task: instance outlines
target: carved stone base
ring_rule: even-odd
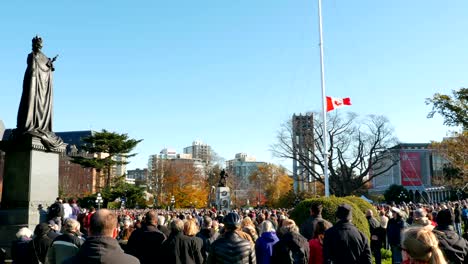
[[[61,149],[56,152],[48,152],[42,144],[40,139],[34,137],[30,137],[25,140],[20,142],[16,141],[4,142],[5,160],[3,183],[3,188],[0,213],[0,247],[10,247],[11,243],[15,238],[15,233],[22,227],[27,227],[33,230],[40,220],[40,214],[38,207],[40,204],[45,208],[52,204],[58,195],[59,153],[65,149]]]
[[[230,188],[228,187],[217,187],[216,190],[216,205],[218,210],[230,210],[230,201],[231,203],[230,194]]]

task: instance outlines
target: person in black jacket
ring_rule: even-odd
[[[184,235],[184,223],[182,220],[175,218],[170,224],[170,228],[171,232],[167,240],[165,240],[162,246],[162,263],[181,264],[203,264],[203,258],[201,254],[201,239],[196,238],[200,240],[200,244],[198,245],[195,240],[188,236]],[[154,261],[151,263],[155,263]]]
[[[320,221],[325,221],[329,223],[330,225],[332,224],[323,219],[321,214],[322,212],[322,206],[321,204],[313,203],[310,208],[310,217],[301,225],[300,230],[300,234],[305,237],[308,241],[313,238],[314,230],[316,223]]]
[[[146,213],[144,223],[141,229],[138,229],[132,232],[127,244],[127,253],[132,255],[138,258],[142,264],[154,263],[155,259],[160,258],[162,253],[162,245],[166,238],[164,234],[157,228],[157,216],[154,211],[150,211]]]
[[[207,263],[212,264],[256,264],[256,257],[254,249],[249,241],[241,238],[236,231],[240,228],[241,220],[237,213],[232,212],[223,217],[224,231],[223,235],[212,243]]]
[[[310,251],[309,244],[306,238],[299,234],[299,229],[293,220],[289,219],[285,219],[282,223],[282,227],[280,229],[278,233],[279,240],[273,247],[273,251],[271,259],[272,264],[309,264]]]
[[[124,253],[115,237],[117,236],[117,218],[115,214],[106,209],[101,209],[92,215],[90,222],[90,235],[75,256],[63,262],[65,264],[84,264],[82,263],[91,264],[138,264],[140,263],[138,259],[130,255]]]
[[[208,256],[211,245],[218,237],[219,233],[215,231],[212,227],[212,220],[209,216],[205,216],[203,220],[202,226],[200,231],[196,236],[202,239],[203,243],[202,249],[201,252],[206,263]]]
[[[393,214],[393,218],[389,220],[387,227],[387,233],[388,243],[390,246],[392,254],[392,264],[398,264],[402,262],[401,241],[401,234],[405,227],[406,227],[405,222],[402,217],[402,213],[401,210],[395,207],[391,208]]]
[[[351,223],[352,219],[352,207],[347,204],[341,204],[336,211],[336,215],[338,222],[332,227],[328,229],[325,233],[323,244],[323,253],[324,263],[343,264],[371,264],[372,262],[368,238]]]
[[[462,224],[461,226],[462,220],[462,212],[459,203],[455,203],[454,212],[454,220],[455,230],[461,237],[462,233]]]
[[[368,221],[371,237],[370,245],[372,253],[375,259],[376,264],[381,264],[381,250],[383,238],[382,230],[380,223],[373,215],[373,211],[369,209],[366,212],[366,217]]]
[[[81,237],[80,229],[80,225],[78,221],[71,218],[67,218],[64,223],[64,233],[56,238],[53,242],[49,249],[47,253],[46,264],[61,264],[64,260],[73,256],[78,252],[79,248],[83,245],[84,241]]]
[[[452,223],[452,214],[450,209],[446,209],[439,212],[436,219],[437,221],[437,227],[433,231],[439,241],[439,246],[447,260],[451,263],[458,264],[468,264],[468,242],[463,238],[458,235],[454,230]]]
[[[41,223],[36,226],[34,232],[34,237],[30,244],[30,254],[32,257],[31,263],[35,264],[40,262],[45,263],[45,259],[48,251],[53,241],[53,239],[48,235],[51,233],[57,234],[55,232],[51,232],[50,226],[46,223]]]

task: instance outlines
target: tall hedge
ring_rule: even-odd
[[[368,209],[372,210],[374,217],[378,217],[378,213],[375,207],[371,204],[363,199],[359,197],[353,196],[347,196],[343,198],[357,205],[361,211],[365,214]]]
[[[357,205],[346,199],[332,196],[327,198],[323,197],[319,198],[313,198],[305,200],[299,203],[290,214],[290,217],[295,221],[298,226],[301,226],[304,221],[311,215],[309,209],[312,204],[321,204],[323,208],[322,215],[323,218],[335,224],[337,220],[335,216],[336,211],[339,205],[345,203],[350,205],[353,209],[352,213],[353,217],[352,223],[369,238],[370,236],[369,226],[364,214]]]

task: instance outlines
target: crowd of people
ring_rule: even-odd
[[[377,205],[366,212],[369,228],[370,238],[353,224],[353,209],[348,203],[339,205],[335,213],[335,219],[322,219],[322,205],[315,203],[310,207],[310,215],[299,227],[289,216],[289,211],[285,209],[243,209],[229,210],[203,209],[157,210],[149,209],[109,210],[81,209],[73,199],[63,202],[59,199],[46,210],[42,208],[43,222],[36,226],[34,232],[26,228],[20,229],[12,246],[12,256],[14,263],[48,263],[52,264],[69,263],[143,263],[194,263],[198,264],[209,263],[309,264],[372,263],[381,264],[381,248],[392,250],[392,263],[423,264],[468,263],[468,200],[436,204]]]

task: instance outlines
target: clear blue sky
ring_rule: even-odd
[[[27,55],[30,51],[32,37],[39,33],[44,39],[44,52],[50,57],[60,53],[56,66],[55,78],[54,131],[104,129],[129,134],[132,138],[145,139],[136,150],[139,154],[128,167],[146,167],[148,156],[166,147],[174,147],[179,153],[194,140],[199,139],[209,144],[225,159],[232,159],[237,152],[246,152],[263,161],[282,162],[272,158],[269,149],[280,127],[294,113],[321,110],[317,0],[273,1],[269,0],[203,1],[63,1],[0,1],[1,40],[0,45],[0,117],[8,128],[15,127]],[[331,1],[323,0],[325,60],[327,94],[336,97],[351,97],[353,106],[341,111],[353,111],[361,115],[376,114],[387,116],[394,127],[396,136],[403,142],[427,142],[441,139],[450,128],[443,126],[441,118],[425,119],[430,107],[424,104],[424,99],[436,92],[449,93],[454,89],[467,86],[468,68],[468,1],[408,0],[377,1],[373,0]]]

